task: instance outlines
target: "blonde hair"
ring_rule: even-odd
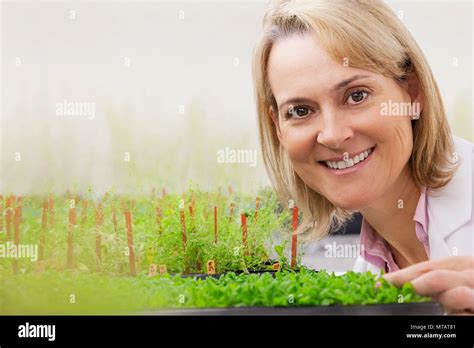
[[[414,183],[420,188],[424,186],[434,190],[444,187],[451,179],[456,168],[450,161],[454,148],[440,93],[430,68],[421,50],[409,32],[389,7],[380,0],[337,0],[285,1],[270,1],[263,18],[263,33],[256,46],[253,55],[253,75],[255,87],[260,140],[265,166],[273,185],[283,202],[293,198],[303,215],[303,230],[309,230],[311,237],[322,238],[330,232],[332,226],[341,227],[353,214],[335,206],[324,197],[307,186],[296,173],[286,152],[279,142],[270,113],[270,106],[278,114],[277,104],[270,87],[267,74],[268,58],[274,43],[290,36],[314,33],[331,56],[337,61],[348,61],[350,66],[375,72],[402,82],[413,76],[417,78],[422,99],[424,103],[422,114],[418,120],[412,121],[414,143],[409,165]]]

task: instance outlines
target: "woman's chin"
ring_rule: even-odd
[[[368,205],[370,201],[369,196],[368,198],[366,194],[362,193],[359,195],[353,195],[327,196],[327,199],[331,201],[336,207],[346,210],[351,211],[356,211],[360,210]]]

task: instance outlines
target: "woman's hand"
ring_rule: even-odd
[[[445,309],[447,313],[465,313],[474,314],[474,257],[466,256],[453,256],[442,259],[431,260],[412,265],[401,270],[383,275],[384,278],[395,285],[400,286],[407,282],[411,282],[418,294],[431,297],[436,301],[441,303]]]

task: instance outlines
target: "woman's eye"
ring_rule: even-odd
[[[308,107],[302,106],[290,106],[290,107],[287,112],[287,118],[295,117],[296,118],[303,118],[309,115],[310,111],[311,111]]]
[[[351,93],[347,99],[347,102],[352,105],[361,103],[368,95],[368,93],[364,91],[355,91]],[[352,103],[351,101],[352,99]]]

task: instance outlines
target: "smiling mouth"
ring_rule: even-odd
[[[359,154],[347,159],[348,160],[330,161],[319,161],[320,164],[325,166],[328,168],[338,170],[349,168],[353,166],[366,160],[374,150],[376,146],[364,151]]]

